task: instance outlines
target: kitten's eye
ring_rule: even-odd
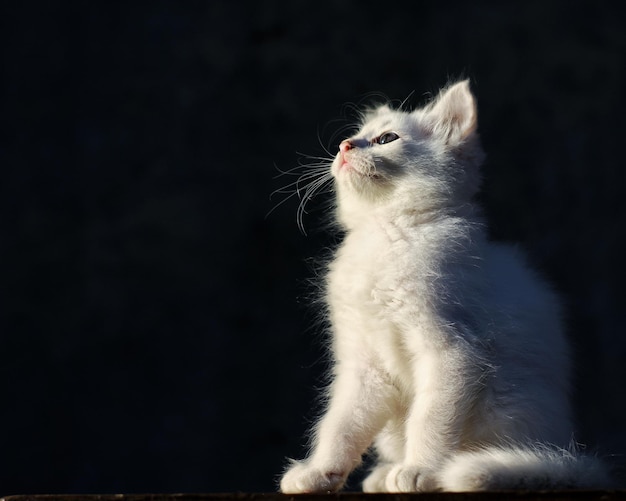
[[[393,132],[386,132],[376,139],[378,140],[374,141],[381,145],[384,144],[389,143],[398,139],[399,139],[399,135]]]

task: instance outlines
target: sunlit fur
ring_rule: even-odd
[[[332,162],[337,222],[345,229],[345,237],[328,266],[325,291],[327,315],[331,325],[333,368],[326,409],[312,432],[311,451],[305,460],[291,462],[279,485],[284,493],[338,491],[366,452],[371,449],[378,460],[363,485],[365,491],[402,492],[441,490],[456,491],[514,488],[594,487],[609,485],[603,465],[593,457],[580,456],[571,446],[572,426],[568,398],[570,365],[567,345],[563,333],[559,300],[513,247],[489,243],[474,197],[480,187],[480,166],[483,156],[476,131],[476,105],[466,80],[443,90],[431,104],[410,113],[383,107],[364,113],[361,127]],[[379,144],[381,134],[391,131],[400,136],[395,141]]]

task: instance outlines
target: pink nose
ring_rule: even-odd
[[[353,144],[348,140],[345,140],[340,143],[339,148],[340,152],[344,153],[349,150],[353,148]]]

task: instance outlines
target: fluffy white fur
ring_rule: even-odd
[[[559,301],[514,248],[489,242],[474,199],[480,184],[479,169],[483,156],[476,131],[476,104],[466,80],[444,89],[430,105],[409,113],[384,106],[364,114],[362,127],[355,136],[343,142],[331,168],[335,181],[338,220],[347,233],[328,269],[325,297],[332,329],[333,378],[328,390],[328,407],[314,430],[309,458],[292,462],[279,484],[284,493],[338,491],[371,447],[379,460],[363,484],[364,491],[401,492],[441,490],[464,491],[504,488],[594,487],[607,484],[608,477],[598,460],[565,450],[573,437],[568,398],[569,355],[562,329]]]

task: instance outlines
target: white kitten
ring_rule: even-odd
[[[347,233],[327,271],[326,300],[332,329],[333,379],[329,389],[327,410],[316,427],[308,459],[292,463],[279,484],[284,493],[326,492],[339,490],[365,453],[373,445],[379,462],[363,483],[364,491],[405,492],[439,490],[457,491],[510,488],[590,487],[608,484],[608,477],[599,461],[565,450],[572,439],[572,427],[568,399],[569,355],[562,329],[558,299],[527,266],[522,256],[513,248],[488,242],[474,198],[480,183],[479,167],[483,157],[476,130],[476,105],[466,80],[447,88],[430,104],[409,114],[383,106],[364,115],[362,127],[355,136],[342,142],[332,165],[337,201],[337,219]]]

